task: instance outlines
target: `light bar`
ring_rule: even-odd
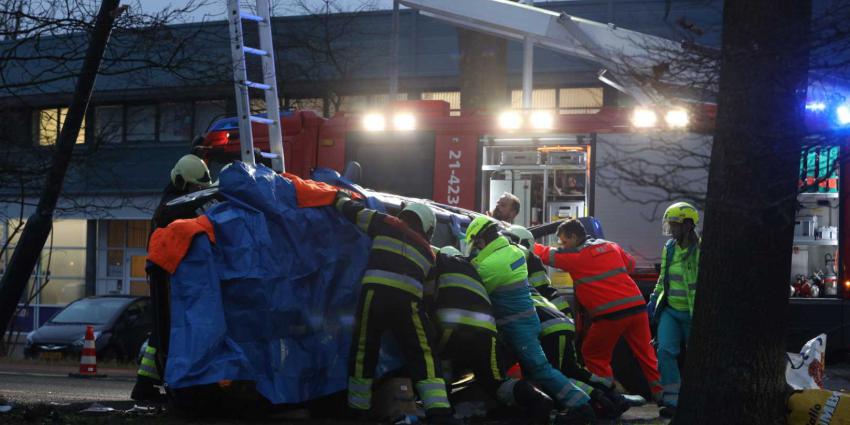
[[[416,127],[416,120],[413,114],[407,113],[401,113],[394,115],[393,120],[394,129],[402,131],[413,131]]]
[[[363,126],[366,131],[381,131],[385,130],[386,126],[386,121],[384,116],[380,114],[376,113],[371,113],[364,116],[362,122]]]
[[[632,123],[635,127],[640,128],[650,128],[655,126],[657,122],[657,114],[653,110],[644,108],[636,108],[632,116]]]
[[[500,114],[498,118],[499,127],[503,129],[510,130],[515,130],[521,128],[523,120],[521,114],[515,111],[505,111]]]
[[[685,128],[689,123],[689,117],[687,111],[680,109],[674,109],[667,112],[665,116],[665,120],[667,124],[671,128]]]
[[[532,128],[537,129],[552,129],[554,126],[554,117],[552,113],[548,111],[533,111],[530,116],[530,121]]]
[[[836,117],[839,125],[845,125],[850,124],[850,108],[846,105],[840,105],[836,110]]]

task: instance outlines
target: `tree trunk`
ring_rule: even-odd
[[[460,56],[460,76],[461,110],[498,110],[507,106],[506,40],[474,31],[458,28],[458,41]]]
[[[674,424],[776,424],[785,422],[784,337],[797,188],[808,65],[807,34],[811,11],[810,0],[762,0],[736,1],[726,0],[724,6],[724,17],[717,124],[711,158],[698,293],[680,404]]]
[[[74,95],[66,118],[56,144],[52,167],[50,168],[40,200],[35,212],[29,217],[5,273],[0,281],[0,330],[6,330],[13,317],[14,312],[35,266],[52,227],[53,213],[61,191],[64,177],[71,159],[73,150],[94,85],[95,80],[115,18],[120,13],[119,0],[104,0],[101,4],[89,45],[75,89]]]

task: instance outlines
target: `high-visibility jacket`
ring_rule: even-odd
[[[528,287],[526,258],[524,252],[511,243],[504,236],[499,236],[478,253],[472,262],[481,277],[488,294],[496,292]]]
[[[566,315],[571,316],[572,314],[571,308],[566,298],[562,295],[552,286],[545,266],[541,259],[531,251],[528,251],[526,256],[527,262],[529,284],[541,295],[553,304],[560,311]]]
[[[469,261],[461,257],[439,254],[437,256],[436,277],[435,316],[440,327],[444,330],[457,327],[471,327],[491,333],[496,333],[496,323],[493,315],[491,302],[476,270]]]
[[[634,268],[635,263],[633,257],[624,251],[618,244],[601,239],[588,238],[580,245],[574,248],[555,248],[535,243],[534,252],[548,265],[554,266],[570,273],[573,279],[576,299],[588,312],[592,319],[633,314],[643,311],[645,301],[638,287],[629,274]]]
[[[700,252],[699,242],[686,249],[678,247],[675,239],[669,239],[665,245],[662,252],[661,269],[658,280],[651,297],[651,302],[655,301],[655,319],[660,318],[661,311],[676,297],[677,306],[687,307],[687,311],[692,315],[696,293]],[[678,255],[681,273],[671,273],[670,268]],[[684,311],[683,307],[678,309]]]
[[[336,208],[373,239],[366,271],[361,281],[364,286],[382,285],[392,287],[406,292],[421,300],[423,295],[423,283],[430,274],[435,263],[435,256],[428,241],[421,235],[411,229],[398,218],[366,208],[362,203],[344,198],[337,200]]]

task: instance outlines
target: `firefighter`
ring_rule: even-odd
[[[433,303],[439,338],[438,351],[441,359],[450,363],[454,371],[469,370],[474,374],[476,381],[489,396],[509,406],[517,405],[526,409],[533,424],[548,425],[553,404],[552,399],[525,380],[505,379],[504,372],[514,363],[497,339],[496,321],[493,316],[491,302],[476,270],[454,247],[448,246],[442,248],[437,256],[436,289]]]
[[[349,199],[344,191],[339,191],[335,205],[339,211],[373,239],[367,268],[362,279],[349,361],[348,405],[358,416],[366,417],[371,407],[372,385],[383,333],[390,330],[403,351],[412,380],[431,421],[437,423],[452,423],[453,417],[439,363],[432,350],[433,330],[422,305],[423,283],[432,272],[435,256],[429,243],[436,223],[436,217],[429,207],[420,203],[410,203],[395,217],[366,208],[361,202]]]
[[[467,228],[465,240],[468,250],[474,253],[472,263],[476,268],[491,300],[499,334],[517,357],[525,376],[555,399],[561,408],[567,411],[556,419],[563,424],[582,423],[595,419],[589,396],[561,373],[549,364],[539,342],[540,326],[530,295],[525,254],[498,233],[498,223],[489,217],[481,216],[473,220]]]
[[[177,219],[193,218],[197,215],[196,211],[197,206],[178,209],[167,208],[166,204],[172,200],[187,194],[210,187],[212,183],[209,170],[205,162],[195,155],[189,154],[180,158],[170,172],[170,182],[165,188],[159,204],[154,213],[152,220],[152,231],[157,228],[165,227],[171,222]]]
[[[165,227],[174,220],[184,218],[191,218],[197,216],[197,208],[202,205],[191,203],[179,208],[168,208],[166,204],[176,198],[208,187],[212,184],[208,167],[199,157],[190,154],[180,158],[170,172],[170,182],[164,190],[160,202],[153,215],[151,223],[151,234],[155,229]],[[167,288],[159,288],[152,278],[150,286],[150,295],[155,316],[153,329],[143,352],[141,362],[137,371],[137,379],[131,394],[131,398],[138,401],[154,401],[161,398],[161,393],[157,387],[162,385],[163,359],[157,357],[157,348],[164,346],[162,339],[168,337],[161,334],[160,326],[167,315],[165,311],[168,301]]]
[[[551,284],[544,264],[532,251],[534,244],[534,235],[522,226],[514,225],[509,227],[505,233],[515,241],[519,247],[525,251],[531,286],[531,297],[541,325],[540,342],[550,364],[576,383],[594,399],[594,406],[597,416],[611,419],[618,417],[629,408],[627,401],[615,390],[613,380],[600,377],[591,373],[579,363],[575,349],[575,325],[569,303]]]
[[[505,191],[497,201],[496,205],[491,211],[487,211],[486,214],[500,221],[503,221],[511,224],[519,213],[521,204],[518,197]]]
[[[638,361],[655,400],[660,400],[662,392],[655,353],[651,345],[651,337],[644,299],[639,289],[628,273],[634,269],[634,259],[617,244],[606,240],[589,238],[582,224],[578,220],[570,219],[561,224],[557,231],[562,247],[558,249],[535,243],[534,252],[547,265],[556,267],[570,273],[574,282],[576,301],[588,311],[592,323],[582,344],[582,354],[589,371],[604,379],[613,381],[613,371],[611,367],[611,358],[616,344],[621,337],[625,338]]]
[[[667,208],[663,217],[663,234],[672,237],[665,243],[661,257],[662,261],[660,275],[648,305],[649,312],[654,322],[658,324],[656,341],[659,367],[663,392],[661,415],[665,417],[674,417],[678,401],[678,397],[681,381],[678,360],[681,345],[688,342],[695,298],[700,250],[700,240],[695,229],[700,219],[696,208],[685,202],[677,202]]]

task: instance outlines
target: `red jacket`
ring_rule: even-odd
[[[633,271],[635,264],[633,257],[622,249],[618,244],[600,239],[587,239],[583,244],[575,248],[555,248],[535,243],[534,252],[548,265],[556,267],[570,273],[573,280],[576,299],[594,319],[617,312],[628,313],[626,310],[637,312],[642,311],[645,301],[638,287],[628,274]]]

